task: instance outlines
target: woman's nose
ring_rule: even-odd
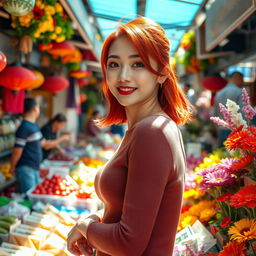
[[[119,81],[129,81],[130,79],[130,74],[131,76],[130,71],[130,67],[128,66],[123,66],[120,70],[119,77]]]

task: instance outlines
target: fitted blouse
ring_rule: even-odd
[[[181,207],[184,183],[185,161],[184,149],[180,133],[175,123],[168,117],[164,115],[152,115],[140,121],[127,131],[123,140],[113,156],[110,160],[98,173],[95,180],[95,190],[99,197],[104,203],[104,214],[102,223],[94,222],[89,225],[87,232],[87,238],[90,245],[97,250],[97,256],[104,256],[108,255],[115,256],[170,256],[173,249]]]

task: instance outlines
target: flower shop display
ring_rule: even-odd
[[[2,4],[4,9],[9,13],[12,15],[17,16],[21,16],[25,15],[31,11],[34,7],[35,3],[35,0],[3,0]]]
[[[212,58],[208,60],[199,60],[196,56],[196,37],[195,32],[191,30],[184,34],[183,38],[182,36],[180,47],[183,48],[184,52],[185,53],[180,56],[176,55],[176,59],[177,57],[179,63],[180,63],[186,68],[188,72],[192,73],[196,73],[206,68],[211,64],[215,62],[216,61]]]
[[[27,46],[28,38],[29,38],[34,42],[39,42],[44,44],[48,44],[52,41],[55,41],[59,43],[71,38],[74,32],[72,28],[70,20],[64,12],[63,8],[58,0],[36,0],[34,8],[28,13],[22,16],[18,16],[12,15],[12,23],[11,25],[14,29],[15,35],[21,38],[25,37],[27,39],[23,39],[27,44],[23,43],[21,47],[23,51],[23,44]],[[29,2],[27,1],[8,1],[11,2]],[[31,48],[28,50],[32,50]]]
[[[0,51],[0,72],[5,68],[7,64],[7,60],[6,57],[2,51]]]

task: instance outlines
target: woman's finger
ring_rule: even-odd
[[[93,255],[93,250],[88,244],[87,240],[85,239],[80,239],[77,241],[77,245],[82,254],[87,255]]]

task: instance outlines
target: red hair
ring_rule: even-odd
[[[167,77],[160,89],[159,85],[158,99],[162,109],[172,120],[178,124],[184,124],[191,118],[192,112],[192,106],[187,99],[182,90],[178,85],[176,77],[170,63],[170,44],[165,34],[164,30],[160,25],[149,19],[144,17],[140,17],[118,27],[117,31],[109,35],[106,39],[103,46],[101,58],[101,64],[103,75],[103,92],[109,105],[109,110],[107,116],[99,121],[99,125],[106,126],[119,123],[125,123],[127,119],[124,106],[121,105],[112,94],[109,89],[106,80],[106,68],[109,49],[114,40],[121,35],[127,36],[138,52],[146,68],[154,74],[158,76],[165,76]],[[153,58],[158,63],[159,71],[153,69],[150,63],[149,56]]]

